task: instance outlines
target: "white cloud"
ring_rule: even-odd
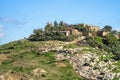
[[[0,22],[9,23],[15,24],[18,25],[22,25],[26,23],[25,21],[21,21],[7,17],[0,17]]]

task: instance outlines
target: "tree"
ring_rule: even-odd
[[[112,30],[111,33],[113,34],[117,34],[117,30]]]
[[[53,27],[52,23],[48,22],[46,26],[45,27],[45,31],[47,31],[51,32]]]
[[[34,30],[32,35],[30,35],[29,40],[34,41],[41,41],[45,40],[45,38],[44,31],[41,29],[36,29]]]
[[[54,27],[58,27],[59,26],[57,21],[55,19],[54,23]]]
[[[59,24],[59,26],[63,26],[64,25],[63,21],[60,21]]]
[[[57,21],[55,19],[53,29],[54,31],[58,31],[59,30],[59,26]]]
[[[75,29],[80,30],[78,31],[83,31],[85,27],[83,25],[79,24],[76,26],[75,25]]]
[[[68,24],[67,24],[62,21],[60,21],[59,24],[59,29],[62,30],[66,29],[68,26]]]
[[[104,31],[108,32],[112,30],[112,26],[108,25],[106,25],[105,27],[104,25],[103,31]]]
[[[39,36],[40,35],[44,33],[45,32],[41,29],[35,29],[33,32],[34,34]]]
[[[91,31],[86,27],[84,27],[80,30],[82,31],[84,36],[89,36],[90,33],[91,35]]]

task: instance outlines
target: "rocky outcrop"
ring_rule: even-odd
[[[46,77],[47,75],[47,71],[43,70],[45,69],[39,68],[37,68],[33,70],[32,73],[34,76],[39,77]]]
[[[120,73],[113,73],[112,71],[115,67],[115,66],[111,64],[115,63],[115,61],[113,60],[108,60],[107,62],[101,61],[99,61],[99,56],[95,55],[97,54],[91,53],[87,53],[85,54],[77,54],[74,56],[70,58],[70,63],[71,63],[73,67],[80,76],[86,79],[93,80],[111,80],[115,77],[119,77],[118,78],[120,77]],[[109,67],[110,65],[111,67],[111,68]]]
[[[44,52],[53,51],[59,54],[55,54],[56,61],[60,62],[58,61],[70,60],[70,64],[72,65],[76,72],[79,76],[85,78],[83,79],[94,80],[111,80],[115,77],[119,78],[120,77],[120,73],[113,73],[113,70],[117,67],[114,65],[116,62],[116,61],[112,59],[104,60],[101,61],[100,59],[100,55],[95,52],[94,53],[95,49],[91,48],[94,50],[91,50],[91,49],[87,47],[73,48],[65,48],[61,46],[59,47],[52,47],[46,48],[46,51],[44,49],[43,52]],[[107,53],[105,51],[104,55],[102,54],[103,57],[106,57]]]
[[[10,70],[11,71],[9,71],[6,73],[2,75],[0,75],[0,80],[29,80],[28,76],[26,75],[24,75],[20,73],[15,72]]]
[[[35,80],[30,77],[30,76],[20,73],[19,73],[11,70],[1,75],[0,76],[0,80]],[[47,75],[47,71],[43,70],[45,69],[39,68],[37,68],[33,70],[32,69],[31,73],[33,76],[41,79],[41,77],[46,77]]]
[[[71,57],[70,56],[63,53],[61,54],[56,54],[55,57],[56,61],[62,61],[67,60]]]

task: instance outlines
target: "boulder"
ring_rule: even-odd
[[[34,75],[37,77],[46,77],[47,75],[47,71],[43,70],[45,69],[39,68],[37,68],[33,70],[32,73]]]
[[[70,58],[71,57],[65,54],[61,53],[62,54],[57,54],[55,55],[56,61],[61,61],[66,60]]]

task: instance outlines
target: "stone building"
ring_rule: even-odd
[[[96,32],[100,30],[101,29],[97,26],[85,24],[80,24],[84,27],[87,27],[89,30],[94,31]]]
[[[98,31],[97,35],[102,37],[106,36],[109,32],[102,31]]]
[[[59,31],[62,33],[67,36],[69,36],[70,35],[70,31]]]
[[[66,30],[60,31],[61,32],[67,36],[72,35],[78,35],[83,34],[76,29],[68,28],[64,29]]]

